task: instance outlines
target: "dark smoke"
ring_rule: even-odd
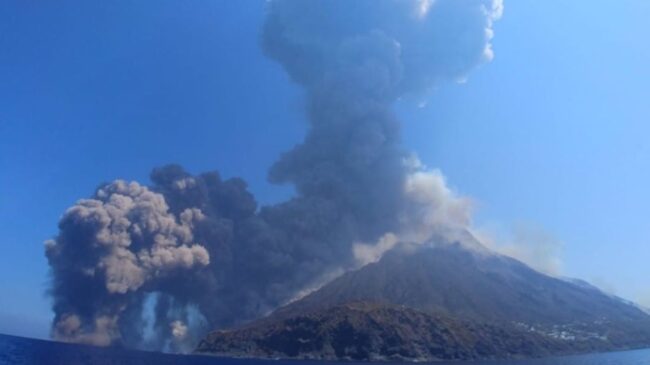
[[[216,171],[193,176],[175,164],[153,170],[149,187],[118,181],[102,186],[92,198],[81,200],[62,216],[59,234],[45,246],[51,268],[54,311],[53,337],[60,340],[105,345],[114,344],[153,349],[184,350],[208,329],[234,325],[260,316],[342,271],[372,260],[400,240],[421,242],[435,232],[469,224],[468,202],[449,191],[440,172],[426,171],[400,143],[399,124],[390,107],[395,100],[408,95],[421,96],[443,80],[462,80],[473,67],[491,59],[492,22],[501,15],[501,0],[274,0],[268,3],[268,13],[261,37],[266,55],[279,62],[307,95],[306,114],[312,126],[303,142],[281,156],[268,172],[270,182],[294,185],[297,196],[281,204],[259,207],[242,179],[222,179]]]

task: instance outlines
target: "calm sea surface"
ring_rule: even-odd
[[[0,335],[0,364],[77,365],[95,364],[100,365],[110,364],[129,365],[133,364],[146,365],[289,365],[302,365],[331,364],[333,363],[298,361],[250,360],[215,358],[203,356],[174,355],[78,346],[6,336]],[[634,351],[576,356],[523,361],[503,361],[436,363],[436,365],[450,364],[493,365],[650,365],[650,350]]]

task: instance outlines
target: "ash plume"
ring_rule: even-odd
[[[207,330],[235,325],[259,317],[337,273],[373,259],[394,241],[424,241],[438,230],[469,225],[470,203],[447,188],[440,172],[425,169],[401,143],[399,122],[391,109],[392,102],[403,97],[424,95],[442,81],[462,81],[475,66],[491,59],[492,23],[502,14],[501,0],[274,0],[267,3],[267,15],[261,36],[264,53],[279,63],[306,94],[305,114],[311,125],[303,142],[283,154],[269,170],[270,183],[294,185],[297,194],[290,200],[261,208],[241,178],[224,179],[216,172],[192,175],[176,164],[154,169],[150,186],[118,181],[100,187],[92,198],[81,200],[63,214],[58,235],[46,243],[46,253],[51,267],[54,308],[53,338],[66,341],[180,351]]]

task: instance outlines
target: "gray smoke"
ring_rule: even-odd
[[[65,212],[59,224],[61,232],[55,239],[46,242],[46,254],[51,266],[53,276],[52,289],[56,317],[53,332],[54,337],[71,341],[107,345],[120,335],[121,315],[134,300],[141,300],[142,293],[165,287],[166,281],[179,273],[207,266],[210,261],[208,252],[203,246],[193,243],[193,226],[206,218],[198,209],[193,208],[182,211],[177,216],[170,213],[164,197],[134,182],[128,183],[119,180],[100,187],[91,199],[83,199]]]
[[[53,338],[68,341],[156,349],[183,350],[207,330],[235,325],[259,317],[341,271],[359,264],[359,252],[370,252],[371,260],[395,240],[422,241],[439,229],[469,224],[469,204],[447,188],[440,172],[427,170],[400,144],[399,123],[390,107],[395,100],[410,95],[421,97],[440,82],[463,80],[471,69],[491,58],[492,23],[502,14],[501,0],[274,0],[267,3],[268,11],[262,34],[262,46],[269,57],[279,62],[294,81],[304,88],[307,97],[306,114],[311,126],[304,141],[281,156],[268,172],[271,183],[294,185],[296,197],[280,204],[259,207],[242,179],[222,179],[216,171],[193,176],[175,164],[153,170],[149,187],[118,181],[102,186],[92,198],[79,201],[62,216],[59,235],[45,245],[52,272],[51,294],[54,300]]]

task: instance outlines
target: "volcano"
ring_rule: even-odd
[[[489,251],[465,231],[462,239],[450,240],[439,238],[426,245],[401,245],[386,253],[379,261],[347,273],[301,299],[280,308],[267,317],[237,328],[212,332],[198,345],[197,352],[242,357],[327,359],[332,360],[418,360],[519,358],[648,347],[650,343],[650,316],[634,304],[608,294],[582,281],[557,278],[543,274],[512,258]]]

